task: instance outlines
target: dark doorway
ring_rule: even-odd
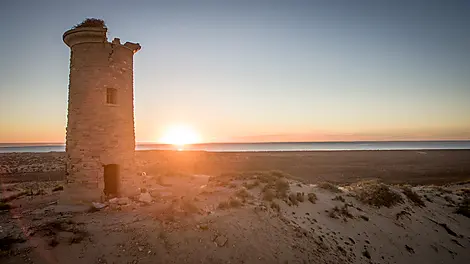
[[[104,166],[104,194],[107,196],[116,196],[118,195],[119,183],[119,165],[115,164],[109,164]]]

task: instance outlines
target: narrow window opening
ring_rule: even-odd
[[[107,88],[107,95],[106,100],[107,104],[117,104],[117,90],[114,88]]]

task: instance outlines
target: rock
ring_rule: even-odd
[[[93,207],[98,210],[102,209],[108,206],[107,204],[100,203],[96,202],[92,202]]]
[[[201,225],[197,225],[197,229],[198,228],[202,230],[208,230],[209,228],[207,224],[199,224]]]
[[[121,197],[123,198],[119,198],[119,200],[117,202],[118,205],[126,205],[131,203],[131,200],[127,197]]]
[[[119,200],[120,199],[116,197],[111,199],[108,201],[110,204],[117,204]]]
[[[141,193],[139,196],[138,201],[145,203],[150,203],[152,202],[152,198],[150,194],[146,192],[145,193]]]
[[[214,240],[214,243],[219,247],[221,247],[225,246],[228,241],[228,238],[222,235],[218,235]]]

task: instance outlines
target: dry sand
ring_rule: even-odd
[[[465,209],[468,215],[469,183],[440,186],[416,186],[410,188],[384,185],[374,182],[337,187],[329,184],[312,185],[295,180],[279,172],[260,172],[256,173],[235,173],[218,176],[187,174],[158,175],[150,173],[146,176],[146,190],[137,196],[109,200],[101,210],[90,210],[90,207],[69,207],[55,204],[61,191],[51,191],[61,182],[3,184],[2,197],[11,196],[11,209],[0,212],[1,263],[264,263],[468,263],[470,259],[470,222],[468,216],[455,213],[458,208]],[[407,189],[412,201],[402,192]]]
[[[316,183],[320,181],[329,181],[337,183],[352,183],[366,179],[379,179],[387,183],[408,183],[413,185],[434,184],[443,184],[470,179],[470,150],[432,150],[430,151],[368,151],[298,152],[218,153],[183,151],[136,151],[136,159],[140,171],[144,171],[156,174],[172,174],[177,173],[215,175],[227,172],[280,170],[300,178],[308,183]],[[4,183],[9,182],[59,180],[63,180],[65,176],[65,153],[56,152],[48,153],[0,153],[0,174]]]

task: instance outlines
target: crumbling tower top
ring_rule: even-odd
[[[107,43],[107,28],[103,20],[97,19],[86,19],[81,23],[75,26],[71,29],[67,31],[63,34],[63,40],[65,44],[71,48],[77,44],[88,43]],[[125,44],[121,45],[119,38],[115,38],[112,42],[112,44],[117,44],[128,49],[135,53],[141,49],[141,47],[138,43],[126,42]]]

